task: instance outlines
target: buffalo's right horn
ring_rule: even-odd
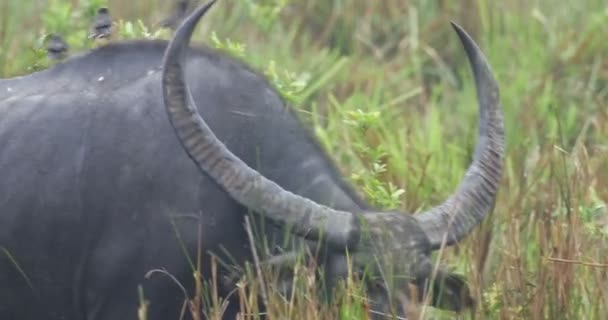
[[[250,167],[232,153],[212,132],[198,112],[190,91],[184,79],[183,67],[185,52],[197,22],[216,1],[212,0],[198,8],[182,22],[165,52],[162,78],[163,96],[167,112],[174,129],[185,150],[203,172],[207,174],[213,179],[237,201],[249,208],[264,215],[275,222],[291,226],[295,234],[314,240],[320,239],[321,235],[328,245],[342,249],[355,246],[359,239],[359,223],[358,214],[336,210],[319,204],[285,190]]]

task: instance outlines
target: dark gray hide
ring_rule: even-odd
[[[144,274],[152,268],[164,268],[176,275],[186,284],[191,282],[191,272],[171,224],[172,214],[186,244],[192,254],[196,251],[197,219],[199,212],[203,215],[203,243],[206,249],[221,253],[220,245],[238,259],[248,259],[250,252],[246,235],[242,228],[245,210],[198,170],[179,144],[167,118],[161,94],[160,65],[166,42],[141,41],[106,46],[59,64],[51,69],[22,77],[0,81],[0,174],[0,246],[9,252],[30,279],[32,289],[4,253],[0,252],[0,319],[87,319],[84,313],[99,313],[95,319],[135,319],[138,283],[146,283],[146,295],[153,301],[150,319],[176,319],[183,296],[168,279],[143,281]],[[357,210],[362,203],[343,182],[329,159],[265,80],[242,64],[206,48],[190,49],[188,61],[188,81],[195,97],[215,133],[236,155],[285,188],[319,202],[346,210]]]
[[[161,62],[167,42],[143,41],[109,45],[58,64],[51,69],[14,79],[0,80],[0,175],[0,315],[1,319],[136,319],[137,286],[143,283],[147,299],[151,300],[149,320],[177,318],[184,298],[180,290],[166,276],[145,280],[144,275],[153,268],[165,268],[187,286],[192,283],[192,272],[175,233],[175,229],[192,257],[197,250],[198,220],[201,215],[203,251],[213,252],[238,265],[251,258],[243,221],[247,206],[259,210],[276,224],[292,221],[305,221],[311,232],[297,226],[292,231],[313,240],[325,231],[330,255],[329,271],[341,276],[345,271],[340,248],[349,247],[358,269],[376,258],[387,258],[418,285],[431,276],[430,250],[461,240],[492,207],[501,170],[503,131],[497,88],[483,56],[463,30],[456,28],[473,63],[480,99],[480,134],[475,159],[458,191],[445,202],[415,218],[409,215],[368,211],[368,206],[344,183],[327,156],[266,81],[243,64],[206,48],[188,49],[184,64],[179,58],[191,32],[206,7],[199,8],[182,24],[166,57],[165,88],[161,86]],[[243,169],[235,159],[239,159],[284,190],[290,191],[293,202],[278,208],[256,196],[238,194],[249,175],[236,176],[206,169],[206,161],[218,161],[232,172]],[[184,87],[182,68],[193,102],[213,133],[233,154],[208,155],[205,150],[218,145],[218,141],[192,138],[191,128],[203,119],[183,117]],[[439,275],[453,291],[466,287],[459,278],[443,273]],[[335,224],[313,218],[328,215]],[[283,193],[269,198],[281,204]],[[314,205],[315,210],[306,210],[301,204]],[[170,123],[165,107],[173,111]],[[204,275],[209,276],[209,265],[204,265]],[[372,296],[383,296],[372,289]]]

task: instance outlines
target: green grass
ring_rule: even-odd
[[[608,312],[608,86],[608,5],[602,0],[558,1],[489,0],[437,1],[293,0],[285,6],[275,5],[286,1],[219,1],[193,41],[225,46],[230,53],[238,55],[269,76],[315,133],[346,175],[370,201],[380,207],[415,212],[438,203],[454,190],[468,165],[475,142],[477,114],[474,86],[467,61],[449,21],[459,22],[471,33],[487,55],[501,87],[501,100],[505,111],[507,150],[504,176],[495,210],[469,238],[437,257],[467,277],[479,304],[474,313],[476,319],[603,319]],[[37,1],[8,0],[0,4],[0,75],[7,76],[27,73],[49,65],[36,47],[43,32],[53,28],[70,31],[69,43],[76,49],[91,46],[81,40],[82,26],[98,1],[84,1],[66,26],[59,8],[70,1],[53,1],[51,12]],[[270,312],[297,318],[333,318],[337,311],[322,309],[315,293],[304,286],[298,296],[286,302],[274,302]],[[167,5],[160,1],[145,0],[129,2],[109,1],[115,17],[131,21],[141,19],[149,28],[162,17]],[[343,319],[361,318],[358,287],[350,285],[347,307],[339,311]],[[255,306],[256,281],[238,290]],[[421,308],[421,318],[450,317],[454,315]],[[123,36],[143,36],[143,30],[134,22],[134,29]]]

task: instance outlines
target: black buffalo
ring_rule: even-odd
[[[323,264],[331,279],[346,275],[346,251],[355,270],[366,269],[372,276],[383,274],[387,265],[399,278],[394,285],[398,290],[408,283],[420,285],[432,278],[444,285],[454,299],[449,308],[460,309],[470,303],[459,290],[467,290],[460,278],[443,272],[434,275],[430,252],[463,239],[493,207],[501,175],[504,143],[503,121],[498,98],[498,88],[486,59],[470,37],[459,26],[454,26],[471,62],[479,99],[479,136],[473,160],[459,188],[444,203],[414,216],[395,212],[378,212],[356,196],[310,133],[301,124],[266,80],[241,62],[207,48],[188,48],[189,39],[197,22],[212,4],[197,8],[180,26],[169,45],[162,41],[135,41],[111,44],[57,64],[53,68],[22,77],[0,80],[0,319],[136,319],[140,283],[150,304],[148,319],[175,319],[179,315],[184,296],[173,282],[164,277],[144,278],[148,271],[162,267],[183,283],[192,283],[192,269],[184,250],[194,257],[199,248],[199,227],[203,252],[211,252],[238,266],[252,259],[243,220],[250,210],[274,226],[286,228],[293,234],[323,249]],[[371,289],[370,294],[382,308],[389,304],[389,288]],[[203,258],[203,277],[210,277],[209,256]],[[219,288],[223,296],[234,288],[224,281]],[[267,228],[267,236],[284,234],[280,228]],[[228,313],[233,316],[238,307],[231,307]]]

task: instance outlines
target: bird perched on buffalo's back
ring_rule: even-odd
[[[112,32],[112,21],[109,12],[108,8],[104,7],[98,9],[92,25],[90,31],[89,38],[96,39],[110,39]]]
[[[46,44],[46,49],[47,55],[50,60],[58,61],[64,59],[67,55],[69,49],[69,45],[65,41],[60,35],[52,33],[47,36],[45,40]]]
[[[182,21],[187,15],[189,6],[189,0],[178,0],[174,3],[173,10],[170,16],[162,20],[158,25],[163,28],[168,28],[173,30],[177,29],[177,28]]]

